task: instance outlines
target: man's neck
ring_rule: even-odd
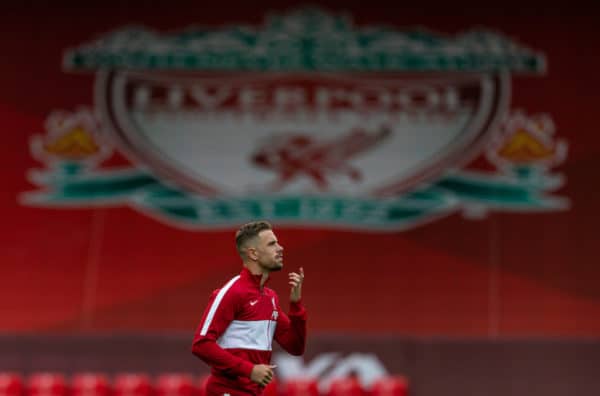
[[[260,287],[262,288],[267,280],[269,276],[269,274],[268,272],[264,272],[262,275],[260,283]]]

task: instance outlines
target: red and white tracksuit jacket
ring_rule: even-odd
[[[244,268],[239,275],[234,277],[221,288],[213,292],[194,337],[192,348],[192,353],[212,367],[206,388],[207,396],[214,396],[227,394],[234,396],[260,395],[264,389],[249,379],[254,364],[269,364],[272,352],[272,341],[274,337],[280,346],[292,355],[303,355],[306,341],[306,311],[300,302],[291,304],[288,316],[281,310],[276,293],[271,289],[260,286],[261,276],[252,275],[248,269]]]

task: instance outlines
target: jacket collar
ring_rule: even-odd
[[[240,274],[241,278],[246,280],[253,284],[256,288],[261,289],[260,283],[262,278],[262,275],[256,275],[252,274],[248,268],[244,267],[243,267],[241,272]],[[263,285],[263,287],[269,282],[270,278],[269,276]]]

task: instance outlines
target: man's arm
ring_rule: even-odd
[[[281,345],[283,349],[293,355],[301,355],[305,352],[306,338],[306,327],[307,313],[301,302],[301,290],[304,277],[303,267],[297,274],[293,272],[289,274],[289,283],[291,287],[290,296],[290,310],[288,316],[280,310],[280,314],[277,321],[275,336],[276,341]]]
[[[230,283],[219,290],[214,292],[211,297],[202,319],[196,331],[192,345],[192,353],[214,368],[228,372],[232,374],[240,376],[251,377],[252,370],[254,365],[252,363],[230,353],[218,345],[216,341],[224,332],[234,318],[237,307],[237,303],[234,293],[229,290]]]
[[[282,348],[292,355],[299,356],[304,353],[306,344],[306,319],[307,315],[305,309],[299,301],[295,303],[290,303],[290,311],[288,316],[281,310],[277,321],[277,325],[275,334],[275,338]]]

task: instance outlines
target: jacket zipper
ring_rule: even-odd
[[[270,325],[271,321],[269,318],[267,328],[267,335],[266,333],[268,348],[269,346],[269,350],[271,350],[271,347],[272,339],[270,339]]]

